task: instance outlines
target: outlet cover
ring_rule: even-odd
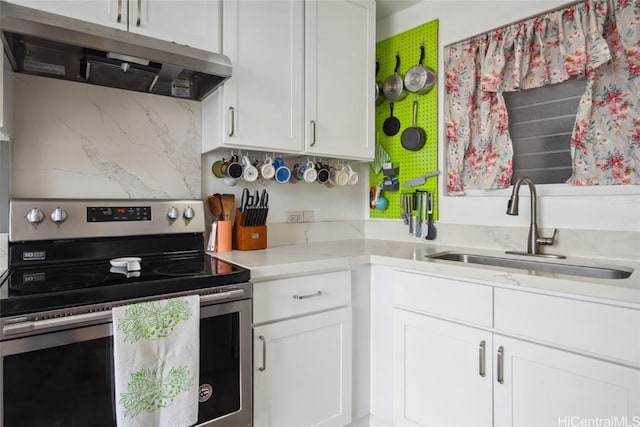
[[[286,222],[289,223],[300,223],[304,222],[304,218],[303,211],[287,211]]]
[[[303,211],[303,222],[307,223],[308,222],[314,222],[315,220],[315,211],[311,210],[307,211]]]

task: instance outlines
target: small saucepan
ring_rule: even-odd
[[[413,107],[413,122],[412,127],[408,128],[404,130],[401,136],[401,143],[404,148],[411,151],[417,151],[421,149],[424,145],[426,141],[426,132],[421,128],[417,126],[417,118],[418,102],[414,100]]]
[[[421,51],[420,58],[418,65],[411,67],[404,77],[404,87],[410,92],[420,94],[426,94],[433,88],[436,83],[436,74],[434,70],[428,67],[423,66],[425,51],[424,44],[419,47]]]
[[[384,82],[383,87],[383,93],[386,98],[392,101],[399,101],[405,98],[409,93],[404,86],[404,79],[403,75],[399,74],[400,62],[400,57],[398,53],[396,56],[396,65],[395,70],[393,75],[387,77]]]

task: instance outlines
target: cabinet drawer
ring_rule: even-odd
[[[453,319],[490,327],[492,326],[492,287],[473,283],[401,271],[394,271],[394,306],[406,308],[429,314],[433,314]]]
[[[556,344],[560,346],[580,349],[610,357],[640,363],[640,311],[636,310],[558,297],[504,289],[495,289],[495,328],[504,331]]]
[[[341,271],[282,279],[255,283],[253,289],[253,323],[259,323],[319,311],[341,306],[349,305],[351,301],[351,289],[350,270]]]

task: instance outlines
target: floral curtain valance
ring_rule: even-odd
[[[636,0],[587,0],[572,6],[535,17],[450,46],[445,50],[446,92],[444,100],[448,163],[448,192],[453,195],[463,194],[465,189],[495,189],[509,186],[512,174],[512,145],[508,130],[508,115],[502,93],[533,88],[562,82],[574,76],[584,76],[587,80],[587,89],[581,100],[571,141],[573,173],[568,183],[575,185],[640,184],[640,3]]]

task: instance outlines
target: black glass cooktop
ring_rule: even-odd
[[[250,278],[249,271],[229,263],[213,258],[203,252],[198,253],[148,256],[141,256],[140,271],[127,271],[126,267],[113,267],[109,260],[85,261],[78,263],[59,263],[51,265],[23,266],[11,269],[5,276],[0,286],[0,313],[2,317],[48,310],[152,296],[245,282]]]

